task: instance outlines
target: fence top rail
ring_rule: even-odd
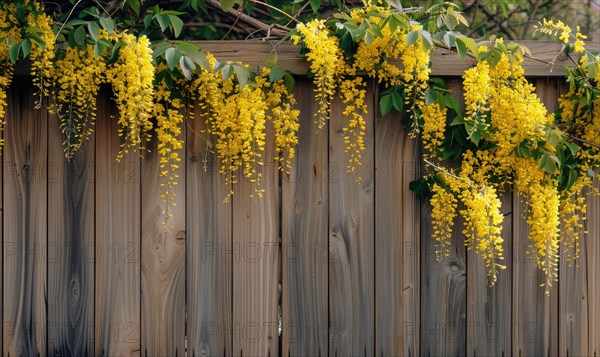
[[[237,40],[224,40],[222,41],[192,41],[200,46],[203,50],[211,52],[219,61],[240,61],[248,65],[252,71],[264,66],[266,58],[275,59],[279,66],[296,75],[306,75],[310,64],[300,54],[300,46],[294,45],[289,41]],[[563,44],[555,41],[517,41],[530,49],[533,59],[525,58],[523,65],[526,77],[561,77],[565,75],[564,67],[573,67],[573,64],[566,54],[560,52]],[[431,76],[461,77],[465,70],[475,65],[476,61],[470,58],[461,59],[455,52],[437,47],[431,57],[432,65]],[[29,63],[22,63],[16,69],[16,75],[27,75],[31,72]],[[598,39],[587,43],[587,48],[593,51],[600,51],[600,36]],[[553,61],[553,65],[546,64]]]
[[[266,58],[276,59],[279,66],[295,74],[303,75],[307,73],[309,63],[300,54],[300,46],[296,46],[288,41],[266,41],[256,40],[244,41],[227,40],[223,41],[200,41],[196,42],[202,49],[213,53],[219,61],[241,61],[249,65],[252,70],[264,65]],[[565,75],[564,66],[572,67],[574,65],[565,54],[558,55],[563,45],[555,41],[518,41],[530,49],[533,57],[540,60],[526,59],[522,62],[527,77],[561,77]],[[446,76],[461,77],[465,70],[476,64],[474,59],[468,58],[462,59],[454,52],[445,49],[437,48],[431,57],[432,63],[432,76]],[[595,41],[587,44],[588,49],[598,51],[600,48],[600,41]],[[548,65],[542,61],[548,62],[553,61],[555,65]]]

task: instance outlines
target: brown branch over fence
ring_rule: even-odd
[[[314,123],[314,85],[300,75],[295,92],[302,115],[297,154],[290,175],[277,172],[272,134],[268,134],[263,175],[265,198],[249,198],[253,184],[242,180],[233,187],[235,194],[229,204],[222,203],[229,190],[218,173],[218,163],[199,134],[205,129],[199,113],[184,130],[185,142],[171,226],[164,234],[158,159],[155,140],[143,160],[131,152],[119,163],[114,162],[119,147],[114,104],[106,91],[99,97],[97,126],[90,142],[70,162],[64,159],[59,123],[47,111],[34,109],[33,88],[28,78],[16,79],[8,92],[8,113],[1,173],[2,299],[2,355],[211,356],[429,356],[511,356],[600,355],[600,197],[590,197],[585,234],[581,231],[581,256],[576,267],[561,257],[558,281],[547,298],[539,285],[545,277],[528,251],[528,231],[520,198],[507,193],[503,196],[505,269],[492,289],[487,284],[482,258],[466,250],[459,223],[454,234],[450,257],[437,264],[429,208],[407,189],[422,167],[417,144],[402,129],[399,113],[381,117],[377,109],[377,84],[369,82],[366,148],[360,169],[361,185],[345,169],[342,104],[334,100],[328,125],[318,132]],[[308,65],[298,56],[298,48],[284,42],[200,42],[221,60],[242,60],[255,68],[268,57],[277,57],[281,66],[298,74],[305,74]],[[563,63],[557,63],[552,72],[539,61],[526,61],[526,70],[548,110],[556,109],[556,98],[568,88],[561,75]],[[433,75],[447,76],[449,88],[459,97],[462,90],[461,74],[470,63],[440,49],[433,57]],[[527,44],[536,57],[551,59],[561,47],[545,42]]]

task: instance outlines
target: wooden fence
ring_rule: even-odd
[[[265,356],[381,356],[600,355],[600,199],[590,198],[588,234],[583,235],[578,269],[560,260],[560,279],[547,297],[539,285],[544,279],[534,260],[524,253],[528,245],[522,205],[517,197],[503,196],[505,254],[507,265],[493,288],[487,287],[482,259],[465,249],[461,234],[455,234],[451,257],[437,264],[427,204],[419,202],[407,187],[420,171],[419,147],[403,131],[397,114],[380,117],[376,109],[377,86],[369,84],[366,151],[360,169],[361,185],[345,169],[346,157],[341,129],[345,122],[340,102],[334,102],[328,127],[318,131],[312,121],[316,109],[311,82],[299,79],[296,89],[301,115],[300,144],[291,174],[277,173],[272,140],[268,142],[264,172],[264,199],[249,198],[254,186],[247,182],[235,184],[231,203],[222,203],[230,187],[226,187],[201,134],[203,121],[190,119],[185,129],[185,150],[171,226],[164,235],[156,149],[142,160],[133,154],[116,163],[119,146],[114,106],[105,92],[99,100],[96,130],[90,142],[70,161],[64,160],[59,124],[45,110],[35,110],[29,78],[17,78],[10,90],[2,170],[2,310],[2,354],[7,356],[32,355]],[[565,84],[549,75],[532,79],[540,96],[552,110]],[[459,73],[448,80],[453,91],[461,93]]]

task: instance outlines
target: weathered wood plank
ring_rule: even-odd
[[[549,297],[545,295],[544,288],[540,286],[545,280],[545,274],[538,269],[536,258],[530,254],[531,248],[529,240],[529,229],[526,219],[526,204],[516,193],[513,199],[513,298],[512,306],[513,328],[513,355],[532,356],[551,356],[558,355],[558,286],[554,286]]]
[[[587,263],[586,282],[588,290],[587,292],[589,308],[588,307],[589,321],[589,345],[588,352],[590,356],[600,356],[600,278],[600,239],[600,222],[597,217],[600,217],[600,196],[596,196],[588,195],[588,219],[586,223],[588,232],[585,236],[586,255]],[[600,180],[596,178],[595,188],[600,191]]]
[[[503,247],[505,269],[499,271],[498,277],[494,286],[490,287],[487,280],[485,264],[480,255],[471,250],[468,252],[467,279],[467,356],[499,356],[511,354],[512,325],[511,316],[512,308],[511,304],[512,300],[512,237],[513,233],[512,220],[512,192],[508,191],[501,195],[502,207],[501,211],[504,217],[501,236],[504,240]]]
[[[282,356],[322,356],[328,354],[328,301],[327,278],[328,232],[328,185],[326,175],[329,171],[328,155],[327,127],[318,131],[314,116],[317,110],[315,101],[309,100],[314,94],[313,86],[309,80],[302,80],[297,83],[296,97],[308,99],[299,101],[300,119],[299,143],[296,152],[296,157],[289,175],[285,174],[282,184],[282,320]]]
[[[462,219],[456,218],[451,241],[450,256],[440,262],[436,262],[436,243],[432,238],[431,209],[429,202],[421,204],[420,217],[421,231],[420,235],[421,265],[421,293],[420,354],[426,356],[437,356],[441,355],[454,356],[466,355],[467,319],[467,289],[466,284],[467,278],[466,271],[467,267],[466,254],[466,249],[464,245],[463,224]],[[462,92],[462,82],[460,78],[447,79],[447,86],[463,105]]]
[[[589,340],[599,337],[590,335],[589,323],[591,319],[589,300],[599,299],[597,295],[589,295],[588,276],[588,249],[586,236],[581,231],[580,236],[580,251],[579,258],[575,261],[568,261],[565,254],[560,254],[559,265],[559,275],[558,288],[551,291],[559,295],[559,332],[559,356],[591,356]],[[568,85],[566,81],[560,81],[558,85],[558,95],[568,92]],[[587,216],[593,222],[598,221],[591,216]],[[551,98],[547,98],[546,103],[550,102]]]
[[[208,144],[204,118],[199,115],[188,123],[187,137],[186,210],[187,231],[186,238],[187,294],[188,321],[187,325],[188,347],[188,354],[199,356],[211,356],[232,355],[232,258],[237,257],[232,249],[232,203],[224,204],[223,200],[230,191],[230,186],[226,186],[219,172],[219,164]]]
[[[185,177],[185,149],[179,152],[181,160],[175,174],[179,175],[178,184],[172,190],[176,196],[172,198],[175,206],[166,203],[161,196],[165,191],[167,182],[165,178],[160,177],[160,164],[156,136],[150,144],[150,152],[146,154],[142,162],[141,180],[142,190],[142,232],[141,245],[142,249],[141,280],[141,334],[142,354],[150,356],[182,356],[185,351],[185,211],[186,204]],[[165,210],[173,215],[167,221]]]
[[[544,288],[539,286],[545,281],[545,276],[538,268],[536,258],[527,253],[531,250],[529,238],[529,229],[526,220],[526,203],[516,193],[513,198],[513,297],[512,301],[513,335],[513,355],[532,356],[551,356],[558,355],[558,299],[559,291],[556,285],[552,290],[550,296],[544,295]],[[556,110],[559,79],[540,78],[533,82],[536,88],[536,93],[550,111]]]
[[[48,250],[47,254],[48,274],[48,343],[49,355],[56,356],[75,355],[79,356],[94,355],[94,306],[95,288],[94,284],[95,248],[94,226],[95,218],[95,196],[94,192],[95,174],[95,139],[93,134],[88,143],[70,159],[66,158],[63,149],[63,138],[60,128],[60,121],[52,115],[49,122],[48,145],[48,172],[47,176],[48,190]]]
[[[98,115],[96,127],[96,162],[97,166],[96,199],[96,289],[95,314],[98,337],[96,337],[95,354],[110,356],[128,356],[140,354],[140,196],[140,160],[139,153],[130,151],[117,164],[116,159],[119,149],[120,139],[117,134],[117,121],[110,115],[116,115],[116,107],[105,90],[100,94]]]
[[[220,60],[242,61],[250,65],[251,69],[255,70],[260,66],[264,65],[265,59],[276,58],[279,65],[283,68],[295,74],[306,74],[310,64],[299,55],[300,46],[295,46],[290,42],[268,41],[256,40],[254,41],[197,41],[203,50],[212,52]],[[564,66],[573,66],[569,59],[562,57],[555,59],[556,55],[561,51],[562,44],[556,41],[518,41],[530,49],[533,57],[543,60],[539,61],[526,58],[523,64],[527,76],[564,77]],[[474,64],[474,60],[468,58],[462,59],[454,52],[439,48],[432,54],[432,76],[461,76],[463,72]],[[588,44],[588,50],[600,50],[600,40],[596,40]],[[550,61],[554,59],[554,66],[550,66],[542,61]]]
[[[419,203],[414,193],[409,190],[409,183],[415,179],[416,170],[419,160],[416,140],[410,139],[401,124],[399,114],[391,114],[382,118],[377,117],[375,124],[376,153],[375,160],[375,186],[376,190],[375,233],[376,275],[375,281],[376,339],[375,355],[380,356],[419,356],[419,349],[420,285],[419,270]],[[371,110],[378,110],[377,105]]]
[[[331,105],[331,118],[329,122],[329,146],[330,170],[328,179],[330,196],[329,223],[329,265],[330,343],[329,354],[333,356],[370,355],[374,353],[375,300],[374,281],[375,273],[374,250],[375,219],[374,142],[374,106],[373,83],[369,81],[365,102],[371,110],[365,117],[366,125],[365,150],[362,156],[362,165],[357,168],[357,173],[362,180],[358,183],[355,174],[347,173],[348,154],[344,153],[345,146],[342,128],[346,126],[349,119],[342,114],[344,106],[338,98]]]
[[[264,158],[262,186],[265,190],[263,197],[259,199],[254,193],[256,185],[240,177],[239,183],[233,185],[234,194],[233,201],[233,306],[233,356],[275,356],[278,352],[278,325],[279,321],[278,310],[279,297],[278,293],[281,273],[279,215],[279,173],[274,159],[275,151],[273,130],[269,129],[267,133]]]
[[[3,149],[4,174],[3,181],[4,190],[3,261],[3,355],[26,356],[46,355],[47,329],[47,308],[46,304],[47,270],[45,258],[47,250],[47,190],[45,173],[47,165],[47,130],[48,116],[46,111],[34,109],[33,87],[30,78],[16,78],[8,93],[6,124],[4,131],[6,143]]]

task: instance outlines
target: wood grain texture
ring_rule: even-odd
[[[66,159],[63,148],[63,138],[60,128],[60,121],[52,115],[49,121],[48,146],[48,248],[47,260],[48,268],[48,354],[54,356],[76,356],[94,355],[94,308],[95,288],[94,284],[95,266],[95,195],[94,191],[95,179],[95,139],[93,135],[83,148],[70,159]]]
[[[376,153],[375,158],[375,186],[376,190],[375,233],[376,276],[375,280],[376,344],[375,355],[380,356],[419,356],[420,283],[419,270],[420,243],[419,228],[419,203],[414,193],[409,190],[409,185],[416,177],[416,166],[419,162],[417,144],[415,140],[409,138],[401,124],[399,114],[391,114],[375,120]]]
[[[188,123],[187,134],[186,207],[187,232],[186,237],[187,295],[188,320],[187,324],[188,354],[196,356],[219,356],[232,354],[232,257],[234,257],[232,249],[232,203],[224,204],[223,200],[230,191],[230,187],[224,184],[222,176],[218,172],[219,164],[207,145],[204,118],[198,115]]]
[[[117,164],[116,159],[119,149],[120,139],[117,133],[117,120],[110,115],[116,115],[116,107],[105,90],[100,95],[96,128],[96,162],[97,166],[96,199],[96,284],[95,317],[98,336],[96,337],[95,354],[109,356],[131,356],[140,354],[140,214],[140,160],[139,153],[130,151]]]
[[[441,262],[436,262],[436,242],[432,239],[431,206],[427,201],[421,205],[420,215],[421,235],[421,287],[420,298],[421,314],[420,333],[421,355],[428,356],[437,356],[441,355],[454,356],[466,355],[467,341],[467,268],[466,249],[464,245],[463,223],[461,218],[456,218],[453,230],[449,257],[444,258]],[[447,79],[447,86],[464,107],[464,101],[462,97],[462,80],[458,78]],[[422,172],[424,167],[421,162]]]
[[[47,164],[47,130],[48,116],[46,111],[34,109],[33,85],[25,78],[15,78],[7,99],[7,124],[4,130],[6,141],[2,155],[4,165],[3,190],[4,207],[3,244],[4,248],[3,271],[3,354],[13,356],[46,354],[47,328],[47,269],[45,260],[47,249],[47,189],[45,176]]]
[[[536,258],[527,252],[531,250],[529,238],[529,227],[527,223],[526,204],[521,197],[516,194],[513,198],[513,268],[512,281],[513,297],[512,302],[513,334],[513,355],[530,356],[553,356],[558,355],[558,286],[553,288],[550,296],[545,295],[544,288],[540,286],[545,280],[545,274],[538,269]]]
[[[362,182],[358,183],[355,174],[347,173],[348,154],[344,153],[345,144],[342,128],[347,126],[349,118],[343,115],[344,106],[338,98],[331,105],[331,117],[329,123],[329,154],[331,171],[328,179],[330,200],[329,219],[329,269],[330,343],[329,352],[330,356],[370,355],[374,353],[375,300],[374,291],[375,264],[374,259],[375,208],[374,151],[374,106],[373,83],[369,81],[365,102],[370,111],[364,118],[366,123],[365,150],[362,156],[362,165],[356,169]]]
[[[174,207],[166,203],[161,196],[165,191],[166,179],[160,176],[160,168],[157,138],[153,138],[149,150],[142,161],[141,181],[142,189],[142,229],[141,296],[141,333],[142,355],[147,356],[182,356],[185,351],[185,212],[186,203],[185,178],[185,149],[179,152],[181,161],[175,173],[179,176],[178,183],[172,191],[176,195],[173,199]],[[165,210],[173,215],[167,221]]]
[[[513,348],[512,353],[516,355],[529,356],[549,355],[553,356],[558,354],[558,298],[559,292],[557,286],[553,288],[550,296],[544,295],[544,288],[539,286],[546,280],[544,274],[538,269],[536,258],[527,253],[530,251],[529,228],[526,222],[526,201],[515,193],[513,200],[513,268],[512,281],[513,295],[512,303],[513,333]],[[538,96],[550,111],[554,111],[557,107],[556,100],[558,96],[560,79],[542,78],[533,81]]]
[[[600,356],[600,278],[600,239],[600,223],[598,219],[600,216],[600,195],[590,195],[588,197],[588,219],[586,223],[588,232],[584,237],[584,241],[586,253],[587,269],[586,273],[587,295],[589,298],[588,304],[589,324],[589,342],[588,353],[592,356]],[[596,177],[595,188],[600,191],[600,180]]]
[[[323,356],[328,354],[328,297],[327,284],[328,226],[328,185],[325,175],[329,173],[327,127],[317,131],[314,115],[317,109],[314,101],[304,100],[299,102],[300,120],[299,142],[290,175],[284,174],[282,185],[282,317],[282,356]],[[303,80],[297,83],[296,98],[309,98],[314,95],[313,86],[309,80]]]
[[[227,41],[197,41],[203,50],[213,53],[218,60],[223,61],[230,60],[243,62],[249,64],[251,69],[256,70],[259,66],[263,66],[266,58],[276,58],[279,65],[283,68],[295,74],[306,74],[310,64],[299,55],[301,46],[296,46],[289,42],[255,40],[251,41]],[[523,63],[526,75],[532,77],[540,76],[547,77],[564,77],[564,67],[573,65],[569,59],[561,57],[555,60],[555,56],[561,51],[562,44],[556,41],[519,41],[518,43],[528,47],[534,57],[546,61],[554,60],[554,66],[550,66],[542,62],[526,58]],[[467,69],[474,65],[475,61],[469,58],[462,59],[454,52],[439,48],[431,55],[432,65],[432,76],[460,76]],[[587,49],[599,51],[600,47],[600,40],[595,40],[587,44]]]
[[[256,185],[240,177],[240,182],[232,186],[235,193],[233,199],[233,319],[232,332],[234,356],[273,356],[278,354],[278,331],[279,317],[278,313],[279,287],[281,272],[280,250],[279,209],[280,196],[279,187],[279,174],[275,161],[274,132],[268,124],[264,158],[262,186],[265,190],[262,198],[252,197]]]
[[[501,213],[504,217],[501,236],[505,240],[502,245],[505,261],[499,262],[507,267],[499,271],[497,280],[493,287],[489,286],[484,263],[480,255],[471,250],[468,251],[467,302],[467,356],[495,356],[510,355],[512,348],[511,344],[512,338],[511,302],[512,298],[512,240],[513,230],[512,224],[513,216],[512,193],[510,190],[499,197],[502,203]]]

